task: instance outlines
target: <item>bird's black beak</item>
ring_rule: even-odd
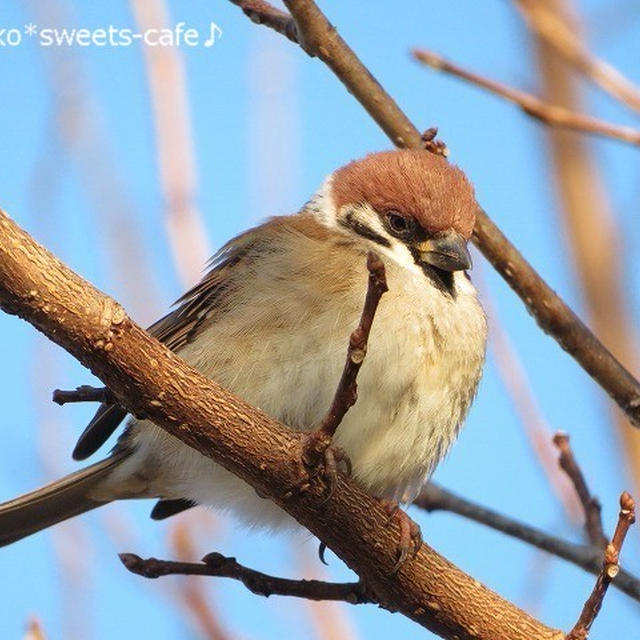
[[[417,247],[420,261],[442,270],[451,272],[470,269],[472,265],[471,257],[467,246],[467,242],[463,236],[452,230],[439,232],[427,240],[421,243]]]

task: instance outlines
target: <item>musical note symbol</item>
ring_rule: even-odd
[[[218,39],[222,36],[222,30],[216,23],[212,22],[210,24],[210,36],[204,43],[204,47],[208,48],[212,46],[216,41]]]

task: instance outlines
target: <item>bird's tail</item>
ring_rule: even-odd
[[[114,498],[102,498],[104,492],[96,491],[103,481],[129,453],[123,451],[110,456],[103,460],[60,479],[43,487],[12,500],[0,504],[0,546],[4,546],[67,519],[108,503]],[[92,497],[96,494],[101,495],[99,499]]]

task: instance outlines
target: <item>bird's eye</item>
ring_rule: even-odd
[[[388,211],[386,214],[386,219],[391,231],[397,235],[401,236],[406,234],[410,229],[408,220],[402,215],[396,211]]]

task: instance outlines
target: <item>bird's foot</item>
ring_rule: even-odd
[[[423,543],[421,528],[402,510],[397,502],[387,499],[381,499],[381,503],[389,517],[387,525],[395,519],[400,529],[400,536],[397,549],[398,553],[398,558],[396,563],[393,568],[391,573],[394,574],[403,566],[409,556],[410,552],[412,558],[416,556]]]
[[[307,482],[299,488],[303,490],[309,487],[309,480],[320,477],[325,481],[327,488],[326,500],[329,500],[335,491],[338,475],[341,470],[349,477],[351,473],[351,463],[346,453],[339,447],[331,446],[331,437],[320,428],[302,436],[301,449],[302,447],[301,459],[302,465]]]

